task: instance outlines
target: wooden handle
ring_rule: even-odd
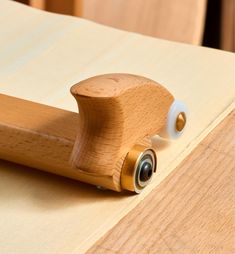
[[[150,136],[158,133],[166,123],[168,111],[174,99],[172,95],[161,85],[149,79],[135,75],[125,74],[107,74],[90,78],[75,85],[70,89],[77,101],[80,115],[80,124],[76,141],[72,155],[72,164],[77,167],[89,172],[109,176],[113,175],[115,170],[121,171],[121,167],[118,163],[120,159],[128,153],[133,146],[146,136]]]
[[[113,190],[119,191],[123,188],[139,192],[145,184],[141,182],[141,187],[136,189],[133,181],[136,177],[136,169],[130,169],[130,165],[136,166],[135,160],[141,161],[144,149],[148,155],[154,154],[152,150],[139,146],[147,136],[159,133],[166,124],[168,111],[174,99],[172,95],[163,87],[157,83],[144,77],[126,74],[109,74],[91,78],[74,85],[71,89],[72,94],[76,98],[79,109],[79,114],[3,95],[0,95],[0,158],[69,177],[93,184],[100,185]],[[143,156],[146,161],[146,169],[151,158]],[[142,174],[141,178],[145,179],[146,175]]]

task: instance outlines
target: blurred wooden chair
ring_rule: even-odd
[[[28,2],[31,6],[54,12],[79,16],[103,24],[125,30],[165,39],[170,40],[200,45],[202,42],[205,20],[207,0],[123,0],[50,0],[32,0]]]

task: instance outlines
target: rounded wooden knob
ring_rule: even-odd
[[[83,170],[90,174],[110,176],[115,176],[120,178],[124,160],[131,148],[145,137],[159,133],[162,128],[166,125],[167,116],[170,106],[174,100],[173,96],[164,87],[152,80],[139,76],[127,74],[108,74],[94,77],[93,77],[76,84],[71,88],[71,92],[75,98],[78,104],[80,120],[77,136],[71,159],[73,166]]]

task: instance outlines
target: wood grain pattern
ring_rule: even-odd
[[[116,190],[113,181],[113,177],[101,176],[99,177],[95,174],[89,174],[82,170],[73,168],[70,163],[70,159],[79,127],[79,115],[73,112],[68,111],[8,96],[0,94],[0,148],[0,158],[17,163],[67,177],[96,185],[101,185],[107,188]],[[120,179],[118,183],[120,186]]]
[[[71,91],[78,103],[80,115],[80,126],[72,156],[73,165],[86,171],[100,175],[112,176],[117,171],[120,175],[123,159],[135,144],[147,136],[152,136],[160,133],[166,127],[167,117],[170,107],[174,100],[174,98],[169,91],[156,82],[146,78],[135,75],[125,74],[108,74],[87,79],[72,87]]]
[[[208,135],[190,155],[181,163],[177,169],[144,200],[93,246],[87,253],[123,253],[187,253],[221,253],[232,254],[235,250],[235,230],[234,226],[235,218],[235,138],[235,109],[212,133]]]
[[[98,190],[93,186],[42,172],[17,165],[0,161],[0,250],[1,254],[15,253],[20,254],[49,254],[53,253],[62,254],[66,253],[73,254],[83,253],[97,240],[111,228],[149,194],[197,145],[234,107],[235,92],[234,88],[235,80],[234,72],[235,62],[234,54],[210,49],[161,40],[137,34],[129,33],[99,25],[89,21],[73,17],[56,15],[10,1],[0,1],[0,9],[2,13],[0,25],[0,84],[0,92],[9,95],[77,112],[76,100],[71,100],[71,95],[67,92],[71,85],[89,77],[105,73],[124,72],[145,76],[157,81],[162,84],[178,98],[186,103],[190,111],[189,127],[181,138],[175,142],[165,143],[156,142],[158,146],[158,170],[153,180],[145,190],[139,195],[123,195],[110,191],[103,192]]]
[[[167,116],[174,98],[163,86],[149,79],[140,76],[127,74],[107,74],[90,78],[80,82],[72,87],[71,91],[77,101],[79,108],[79,114],[36,103],[7,96],[0,94],[0,143],[1,147],[0,158],[5,159],[31,167],[36,168],[101,186],[107,188],[118,191],[122,191],[121,180],[121,173],[124,160],[127,154],[137,142],[141,142],[145,138],[158,134],[166,128]]]

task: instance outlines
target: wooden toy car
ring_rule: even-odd
[[[127,74],[108,74],[90,78],[75,85],[70,89],[78,104],[79,114],[72,112],[0,94],[0,158],[28,166],[68,177],[99,186],[117,191],[128,190],[138,193],[150,182],[157,167],[156,150],[152,147],[150,137],[157,134],[170,138],[176,138],[181,135],[186,123],[186,109],[183,103],[176,101],[169,91],[159,84],[149,79],[139,76]]]

